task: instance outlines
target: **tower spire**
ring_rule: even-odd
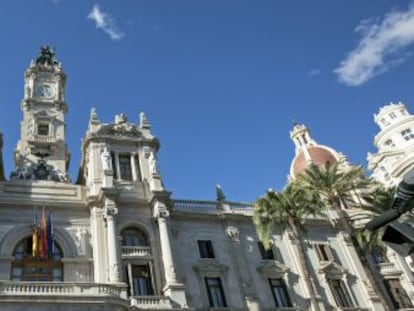
[[[14,152],[16,169],[11,175],[11,179],[34,179],[64,181],[68,181],[67,171],[69,164],[70,155],[65,140],[65,116],[67,112],[67,105],[65,101],[65,92],[66,76],[56,58],[54,49],[48,46],[42,46],[37,57],[31,64],[25,73],[24,97],[21,104],[23,119],[21,123],[20,139]]]

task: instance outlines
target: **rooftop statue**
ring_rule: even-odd
[[[42,47],[41,47],[38,58],[36,60],[36,64],[49,65],[58,65],[58,61],[56,60],[55,53],[54,49],[47,45]]]

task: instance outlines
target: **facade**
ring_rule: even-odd
[[[333,210],[328,217],[307,219],[309,242],[305,251],[311,270],[310,281],[317,294],[317,305],[311,305],[309,291],[305,283],[303,269],[298,258],[298,242],[289,231],[273,233],[271,250],[265,250],[258,239],[251,217],[254,209],[251,204],[228,202],[221,192],[217,201],[175,200],[164,187],[157,163],[158,142],[145,115],[141,113],[138,125],[130,122],[125,114],[117,115],[112,123],[101,122],[96,111],[92,108],[87,132],[82,141],[82,157],[77,181],[72,183],[67,173],[71,155],[65,143],[66,114],[65,89],[66,76],[52,49],[44,46],[36,60],[32,62],[25,75],[25,91],[21,106],[22,112],[21,135],[14,154],[16,168],[7,180],[0,164],[0,310],[121,310],[209,310],[213,311],[306,310],[386,310],[368,278],[367,273],[348,235],[334,223],[338,216]],[[387,262],[379,257],[370,263],[388,295],[386,299],[398,309],[411,310],[414,299],[413,280],[410,263],[390,252]],[[303,125],[295,125],[291,135],[297,150],[291,169],[292,178],[309,163],[322,163],[344,159],[343,155],[328,147],[317,144]]]

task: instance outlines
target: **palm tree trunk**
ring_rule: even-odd
[[[300,230],[293,219],[288,219],[289,225],[293,233],[295,239],[295,243],[299,257],[299,260],[302,272],[309,294],[310,294],[311,306],[314,311],[320,311],[319,305],[316,297],[316,293],[315,288],[310,275],[311,268],[310,268],[308,260],[306,258],[306,254],[304,242],[302,235]]]

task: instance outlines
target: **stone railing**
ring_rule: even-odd
[[[35,135],[31,135],[28,139],[30,141],[40,142],[47,143],[52,143],[56,141],[56,137],[55,136],[51,136],[41,135],[33,134]]]
[[[122,256],[125,257],[138,257],[151,256],[151,248],[148,246],[122,246]]]
[[[385,274],[398,271],[398,270],[394,263],[390,262],[384,262],[386,263],[381,263],[377,264],[377,267],[381,274]]]
[[[173,210],[176,210],[192,212],[220,212],[241,213],[245,213],[252,214],[253,210],[252,204],[235,202],[225,202],[221,204],[216,201],[209,201],[187,200],[174,200]]]
[[[278,308],[266,309],[266,311],[301,311],[304,310],[298,307],[280,307]]]
[[[173,308],[171,302],[168,297],[160,296],[135,296],[131,298],[131,306],[134,306],[139,308],[140,309],[171,309]]]
[[[46,296],[44,295],[63,296],[110,296],[114,298],[119,298],[126,299],[127,295],[126,286],[118,286],[106,284],[78,283],[52,282],[0,282],[0,295],[14,295],[19,296],[32,295]]]
[[[340,308],[332,307],[327,310],[332,311],[371,311],[371,309],[370,308],[354,307],[342,307]]]

